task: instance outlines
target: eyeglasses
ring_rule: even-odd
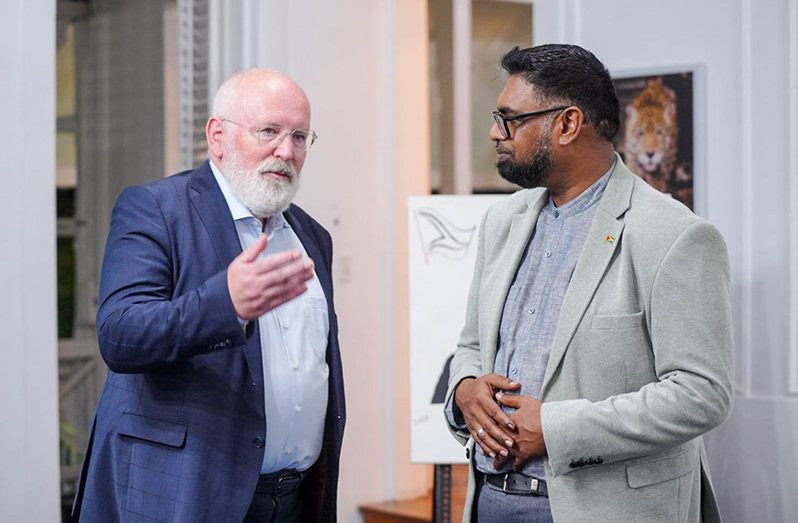
[[[318,136],[314,131],[308,130],[284,129],[277,125],[271,125],[261,128],[250,127],[240,123],[222,117],[221,121],[231,123],[246,128],[256,136],[260,145],[268,145],[279,146],[289,133],[292,140],[292,144],[295,149],[306,151],[317,140]]]
[[[570,106],[562,106],[554,108],[538,111],[508,116],[503,115],[500,111],[493,111],[493,117],[498,127],[501,131],[504,139],[509,139],[511,135],[508,122],[526,118],[530,118],[548,113],[565,109]]]

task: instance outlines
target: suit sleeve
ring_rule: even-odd
[[[457,348],[450,364],[450,375],[447,396],[444,411],[448,427],[455,438],[462,444],[466,444],[470,435],[464,424],[460,425],[451,423],[458,421],[459,410],[454,402],[454,391],[462,380],[469,377],[483,376],[481,349],[479,339],[479,305],[480,289],[484,259],[485,230],[489,211],[483,218],[480,228],[475,266],[466,309],[465,323],[459,338]]]
[[[675,241],[661,262],[653,283],[648,320],[657,381],[647,384],[637,391],[618,395],[594,403],[583,399],[547,402],[542,405],[541,418],[550,466],[554,476],[569,473],[571,460],[587,457],[600,457],[605,464],[651,454],[686,442],[721,424],[729,414],[732,396],[732,334],[729,289],[729,271],[726,247],[718,231],[706,222],[698,222],[686,228]]]
[[[124,190],[115,204],[102,268],[97,328],[101,354],[111,370],[121,373],[143,372],[214,350],[223,350],[245,343],[245,335],[236,317],[227,286],[226,268],[208,279],[202,285],[179,296],[174,296],[174,274],[182,268],[176,266],[175,246],[160,209],[158,200],[148,187],[132,187]]]

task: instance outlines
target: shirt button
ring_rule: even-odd
[[[289,447],[285,449],[285,454],[289,455],[292,454],[293,450],[291,447]]]
[[[545,250],[545,255],[547,258],[551,257],[552,254],[551,251],[547,250],[546,252]]]
[[[297,413],[301,412],[301,405],[297,405],[295,408],[295,410]]]
[[[292,367],[294,370],[298,370],[299,368],[299,364],[296,362],[292,362]]]
[[[526,311],[530,314],[534,314],[536,311],[536,309],[534,308],[530,308]]]
[[[560,212],[556,210],[553,213],[555,219],[560,217]]]
[[[264,440],[260,437],[256,437],[253,441],[254,445],[258,448],[263,448],[265,444]]]
[[[513,368],[512,370],[511,368],[511,374],[513,375],[517,375],[518,371],[517,368]]]

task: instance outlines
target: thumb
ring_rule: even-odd
[[[520,388],[520,384],[504,376],[497,374],[491,374],[489,382],[495,389],[504,390],[516,390]]]
[[[255,260],[259,255],[266,247],[268,243],[268,239],[265,234],[261,234],[257,241],[246,249],[239,255],[239,259],[246,262],[251,262]]]
[[[523,402],[522,397],[516,394],[507,394],[500,391],[495,394],[496,400],[502,405],[516,409],[521,408]]]

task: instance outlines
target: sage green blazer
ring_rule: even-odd
[[[732,396],[732,327],[730,306],[728,258],[725,243],[716,228],[678,202],[648,186],[618,159],[594,218],[563,302],[541,393],[543,431],[547,449],[545,469],[553,518],[559,522],[720,521],[720,517],[710,479],[701,435],[723,422],[729,413]],[[539,214],[549,197],[546,189],[522,190],[492,207],[483,219],[465,323],[450,370],[449,397],[462,378],[493,372],[503,304]],[[464,521],[470,521],[475,485],[472,465]],[[469,434],[451,429],[456,438],[473,449]]]

